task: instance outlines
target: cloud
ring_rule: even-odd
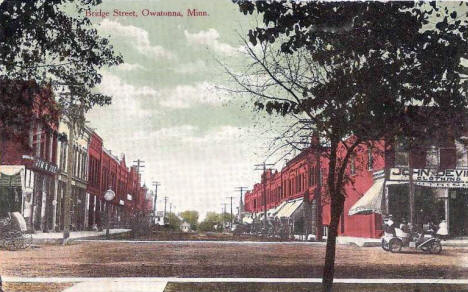
[[[197,60],[197,61],[184,64],[178,64],[176,68],[173,70],[177,73],[182,74],[192,74],[198,72],[207,70],[207,68],[206,63],[202,60]]]
[[[152,45],[149,39],[149,35],[147,31],[141,28],[135,26],[129,25],[128,26],[120,24],[119,22],[107,19],[104,19],[100,25],[100,30],[110,34],[114,37],[122,37],[127,42],[133,45],[140,53],[148,56],[154,58],[174,59],[174,55],[170,52],[165,49],[161,46],[156,45]]]
[[[100,85],[101,92],[112,97],[111,111],[117,111],[126,115],[141,117],[151,115],[151,112],[143,106],[142,107],[141,100],[148,98],[159,98],[159,92],[148,86],[137,87],[124,82],[119,77],[104,71],[102,83]]]
[[[206,46],[212,49],[217,53],[225,55],[231,56],[239,52],[241,50],[238,48],[236,48],[228,44],[220,42],[218,39],[220,35],[216,29],[211,28],[206,31],[201,31],[197,33],[191,33],[184,29],[184,34],[189,44],[202,45]]]
[[[227,97],[225,93],[221,93],[220,91],[216,89],[214,85],[210,83],[205,81],[194,85],[179,85],[173,88],[162,91],[161,94],[163,97],[160,103],[161,106],[171,108],[181,109],[185,108],[189,108],[194,105],[200,104],[211,105],[216,105],[221,104],[227,100]]]
[[[117,67],[115,68],[121,71],[130,71],[141,70],[145,70],[145,69],[142,65],[138,64],[122,63],[124,64],[121,64]]]

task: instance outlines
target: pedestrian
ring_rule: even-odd
[[[439,224],[439,226],[438,230],[436,234],[443,239],[447,239],[448,235],[448,228],[446,220],[442,220]]]

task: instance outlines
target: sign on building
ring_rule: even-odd
[[[415,185],[431,187],[442,188],[468,188],[468,169],[448,169],[444,170],[428,169],[413,169],[413,182]],[[408,168],[391,168],[388,181],[403,182],[409,182],[409,177],[410,173]]]

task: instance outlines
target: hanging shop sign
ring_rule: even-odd
[[[42,160],[38,160],[38,159],[34,161],[33,166],[34,167],[39,169],[42,170],[49,172],[56,173],[57,171],[57,166],[54,164],[52,164]]]
[[[413,169],[413,182],[415,185],[431,187],[444,188],[468,188],[468,169],[448,169],[444,170],[428,169]],[[392,181],[404,183],[408,183],[409,181],[410,172],[408,168],[391,168],[388,181]]]

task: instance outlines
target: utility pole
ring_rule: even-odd
[[[172,203],[169,204],[170,206],[169,210],[170,209],[168,220],[169,220],[169,226],[171,224],[172,210]]]
[[[166,195],[164,198],[164,215],[163,220],[165,225],[166,215],[166,209],[167,201],[168,197]]]
[[[266,232],[267,226],[267,213],[266,194],[266,172],[267,166],[274,166],[274,164],[267,164],[264,162],[261,164],[256,164],[255,167],[256,167],[255,170],[262,170],[262,176],[263,192],[263,196],[262,194],[263,199],[264,217],[264,232]]]
[[[154,212],[154,217],[156,217],[157,213],[156,203],[157,201],[157,194],[158,186],[160,186],[160,183],[157,181],[153,181],[152,184],[155,188],[154,202],[153,206]]]
[[[246,191],[247,191],[247,187],[245,187],[239,186],[241,187],[236,187],[236,189],[234,190],[240,191],[240,195],[239,206],[238,212],[239,222],[242,222],[242,212],[244,211],[243,198],[243,192]]]
[[[141,168],[142,168],[146,167],[142,164],[146,162],[145,161],[138,159],[134,161],[132,161],[136,164],[134,165],[136,168],[137,174],[140,178],[140,172],[142,172]]]
[[[228,196],[230,197],[225,197],[230,199],[230,227],[232,230],[233,222],[233,211],[232,207],[233,207],[232,203],[232,199],[235,197],[232,196]]]
[[[226,205],[228,204],[224,203],[221,205],[223,205],[222,214],[221,213],[222,218],[222,222],[223,232],[224,230],[225,225],[225,221]]]

